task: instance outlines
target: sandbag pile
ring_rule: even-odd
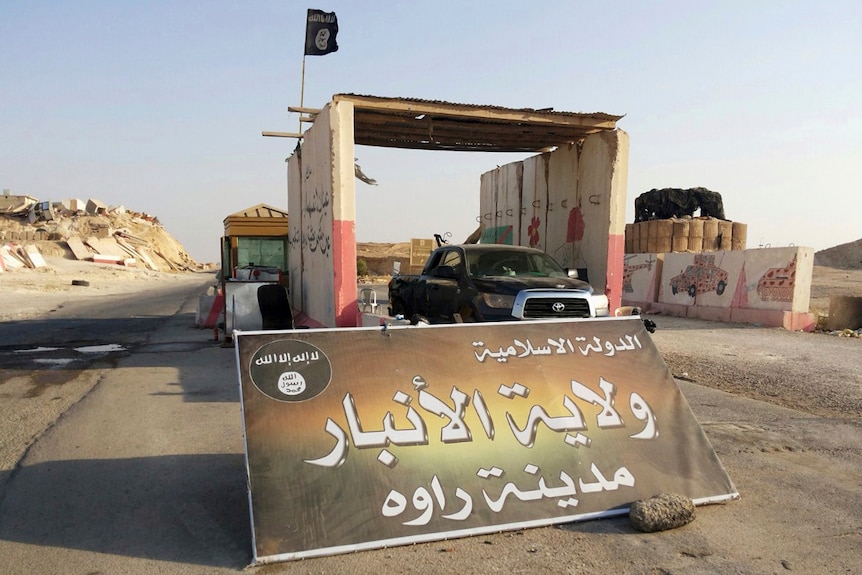
[[[747,240],[747,224],[709,217],[687,217],[645,221],[626,224],[625,233],[625,250],[626,254],[641,253],[660,253],[683,252],[696,253],[718,251],[745,250]]]

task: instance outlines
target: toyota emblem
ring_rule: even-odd
[[[554,302],[552,306],[553,311],[557,313],[562,313],[565,309],[565,304],[561,302]]]

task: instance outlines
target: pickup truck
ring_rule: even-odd
[[[444,244],[431,253],[420,275],[396,275],[389,282],[389,314],[395,316],[401,315],[408,319],[425,318],[430,323],[483,322],[557,318],[595,318],[609,315],[609,303],[605,294],[596,294],[588,283],[577,279],[577,272],[564,270],[552,257],[540,250],[521,246],[490,244]]]

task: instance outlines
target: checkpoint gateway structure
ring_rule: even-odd
[[[454,151],[522,152],[532,156],[480,174],[480,213],[471,215],[487,230],[483,241],[536,247],[549,253],[562,264],[585,272],[592,286],[609,297],[611,309],[621,305],[629,135],[615,127],[621,116],[465,104],[413,99],[337,94],[321,109],[293,108],[313,122],[288,160],[289,274],[291,305],[316,324],[331,327],[361,326],[356,287],[355,186],[355,145]]]

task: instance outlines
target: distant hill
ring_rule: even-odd
[[[816,265],[841,269],[862,269],[862,239],[816,252],[814,258],[814,264]]]

